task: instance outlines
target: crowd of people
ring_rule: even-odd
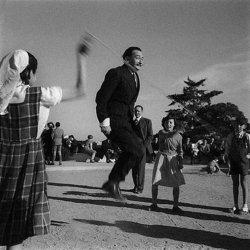
[[[45,164],[50,165],[55,165],[55,161],[59,161],[59,165],[62,165],[62,161],[73,159],[75,154],[85,154],[90,161],[90,163],[94,163],[105,157],[106,162],[108,163],[116,161],[118,158],[120,151],[119,147],[117,146],[108,139],[106,139],[101,142],[94,140],[93,135],[88,135],[86,140],[77,140],[74,135],[65,135],[64,131],[60,126],[59,122],[54,123],[52,122],[48,122],[46,127],[43,131],[41,137],[43,148],[44,155],[45,159]]]
[[[201,139],[196,142],[192,142],[191,138],[187,137],[183,144],[184,155],[188,157],[190,160],[190,164],[201,163],[206,163],[216,158],[221,162],[225,161],[224,157],[225,147],[225,138],[221,138],[216,140],[216,142],[214,137]]]
[[[49,121],[41,136],[45,158],[45,163],[49,165],[54,165],[56,160],[58,160],[61,166],[62,161],[70,159],[68,156],[72,156],[78,153],[84,153],[90,156],[90,161],[92,164],[105,156],[107,164],[108,163],[118,159],[119,152],[122,150],[109,139],[106,139],[100,142],[95,140],[94,139],[93,135],[88,135],[86,140],[77,140],[74,135],[65,135],[63,129],[59,128],[61,123],[57,122],[55,124]],[[225,159],[224,155],[225,151],[225,138],[215,140],[214,137],[201,139],[196,142],[192,142],[191,138],[187,137],[182,144],[183,150],[183,156],[187,164],[206,164],[214,160],[220,163],[225,163]],[[147,137],[148,144],[147,142],[146,162],[150,163],[154,162],[156,155],[159,150],[159,132],[153,135],[152,124],[149,119],[150,127],[150,136]],[[135,108],[135,114],[139,112],[136,110],[141,109],[143,112],[143,107],[139,105]],[[143,134],[147,135],[147,131]],[[143,117],[142,120],[147,119]]]
[[[103,184],[102,189],[115,199],[125,204],[126,200],[120,189],[120,182],[124,181],[131,169],[134,185],[133,192],[138,195],[144,191],[145,165],[147,161],[154,161],[152,177],[152,203],[149,207],[150,211],[157,211],[158,186],[165,186],[173,189],[173,205],[172,212],[176,214],[182,214],[186,213],[179,207],[180,187],[186,183],[182,172],[183,166],[183,155],[190,156],[192,164],[205,158],[210,163],[209,167],[210,171],[218,171],[218,161],[222,160],[227,163],[233,184],[233,192],[234,204],[229,212],[241,214],[248,214],[248,200],[247,177],[249,168],[250,148],[250,136],[245,130],[247,120],[236,120],[234,131],[222,142],[217,144],[213,138],[201,140],[195,143],[189,137],[183,144],[182,133],[174,128],[177,122],[174,116],[168,115],[162,119],[162,129],[154,137],[151,119],[143,117],[143,106],[135,105],[140,89],[140,81],[138,72],[143,65],[143,55],[140,47],[129,47],[123,54],[123,65],[109,70],[106,75],[96,96],[96,112],[100,127],[106,138],[97,150],[93,136],[89,135],[85,141],[78,142],[73,135],[66,137],[60,123],[47,123],[47,129],[43,131],[49,115],[49,108],[66,100],[71,100],[84,95],[85,91],[86,61],[92,38],[88,36],[83,38],[77,46],[77,84],[69,88],[53,87],[32,87],[36,80],[37,61],[35,57],[27,51],[21,50],[12,51],[2,59],[0,66],[1,83],[0,88],[0,199],[0,245],[7,246],[7,249],[21,249],[23,240],[34,235],[41,235],[49,233],[50,223],[50,215],[47,191],[47,178],[44,161],[48,164],[55,164],[56,157],[62,165],[63,149],[72,154],[81,152],[90,156],[90,162],[94,162],[97,155],[106,156],[108,163],[114,158],[114,164],[107,181]],[[242,189],[243,203],[241,209],[238,200],[240,184]]]

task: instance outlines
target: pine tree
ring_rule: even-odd
[[[179,122],[180,120],[179,129],[183,130],[190,136],[202,137],[206,134],[210,134],[215,130],[210,122],[203,119],[199,116],[197,114],[200,110],[205,108],[211,106],[211,99],[214,97],[224,92],[215,90],[211,91],[208,91],[200,88],[204,86],[205,79],[196,82],[192,80],[188,77],[184,82],[187,86],[183,87],[183,94],[174,94],[166,96],[173,101],[168,105],[171,106],[176,105],[180,108],[176,109],[172,109],[165,111],[169,114],[174,115]]]

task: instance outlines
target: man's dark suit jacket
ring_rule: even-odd
[[[134,105],[138,95],[140,86],[139,79],[137,75],[138,83],[138,87],[136,88],[135,80],[134,77],[129,69],[125,64],[116,68],[110,69],[107,73],[105,77],[104,81],[99,91],[97,92],[96,99],[97,106],[96,107],[97,116],[100,123],[105,119],[109,117],[112,125],[112,119],[120,119],[133,120]]]
[[[142,139],[144,144],[146,148],[148,153],[151,154],[153,153],[152,145],[151,144],[153,137],[152,123],[151,120],[143,117],[141,117],[138,124],[136,125],[135,126],[135,130],[138,136],[138,137]]]

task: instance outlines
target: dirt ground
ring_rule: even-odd
[[[48,167],[49,184],[48,188],[51,210],[52,225],[50,234],[45,236],[38,236],[27,239],[24,243],[24,249],[31,250],[41,249],[60,250],[90,249],[94,250],[105,249],[213,249],[250,249],[250,215],[234,215],[227,213],[227,209],[233,205],[232,196],[232,179],[221,172],[216,175],[209,175],[204,172],[200,172],[202,165],[185,166],[184,172],[186,184],[181,187],[180,204],[185,213],[182,217],[171,213],[172,203],[172,188],[159,187],[158,203],[161,209],[157,212],[148,211],[148,207],[151,203],[151,186],[152,164],[147,164],[145,188],[143,194],[136,195],[128,190],[134,187],[130,173],[121,187],[128,202],[124,205],[110,198],[100,188],[107,178],[112,165],[103,163],[90,164],[86,163],[64,162],[63,167]],[[240,192],[240,202],[242,202],[242,196]]]

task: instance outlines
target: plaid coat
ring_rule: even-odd
[[[0,245],[12,245],[21,243],[25,239],[30,236],[44,234],[48,233],[50,224],[49,207],[47,196],[47,180],[42,149],[41,140],[36,138],[37,134],[38,122],[41,94],[41,87],[31,87],[26,90],[25,102],[21,103],[8,105],[8,114],[0,116]]]

